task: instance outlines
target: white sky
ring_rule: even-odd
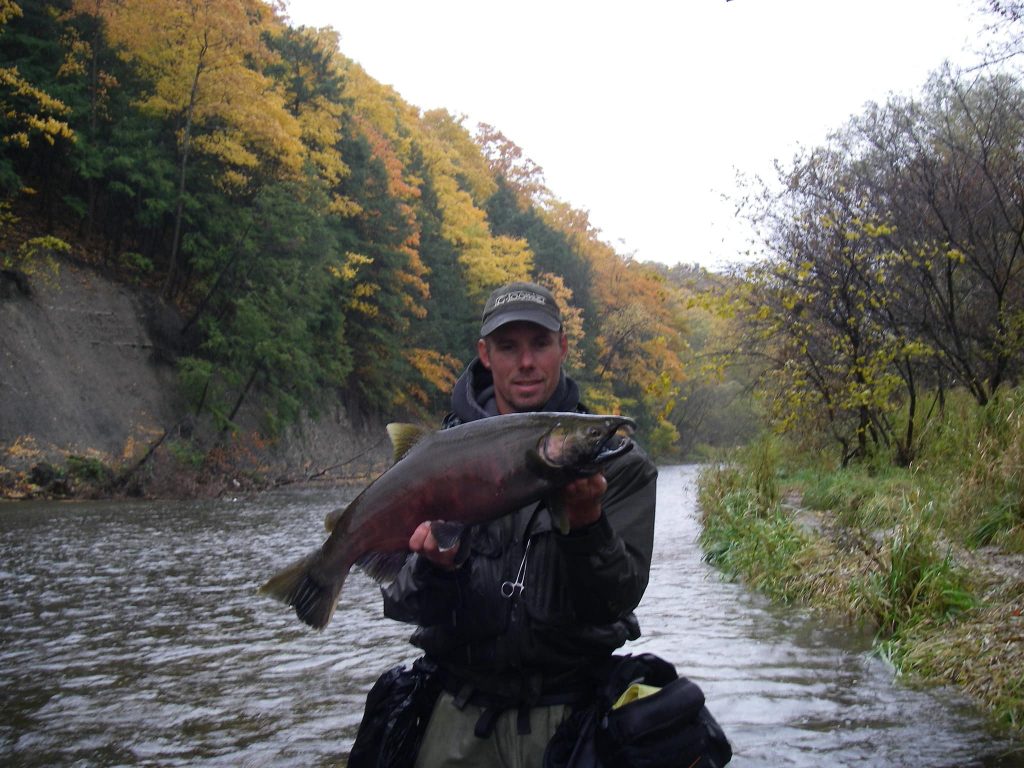
[[[890,93],[914,95],[945,59],[966,63],[982,39],[977,0],[639,0],[629,4],[615,0],[286,0],[292,25],[329,26],[340,32],[342,52],[423,111],[440,107],[467,118],[465,126],[473,132],[478,121],[493,124],[543,168],[546,182],[556,197],[590,213],[591,222],[619,253],[668,264],[696,262],[713,269],[742,259],[749,234],[722,196],[734,192],[736,172],[771,176],[773,159],[790,160],[798,146],[815,146],[870,101],[884,101]]]

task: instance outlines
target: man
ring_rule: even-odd
[[[442,551],[426,522],[412,534],[409,545],[414,553],[394,583],[384,590],[384,615],[419,625],[411,640],[438,666],[444,690],[434,707],[415,765],[425,768],[449,765],[540,766],[547,743],[572,706],[586,699],[595,665],[641,633],[634,613],[648,582],[654,527],[656,468],[639,447],[606,465],[605,472],[571,482],[561,498],[571,528],[564,536],[554,527],[543,502],[468,530],[458,545]],[[578,386],[561,369],[569,349],[558,306],[549,290],[531,283],[513,283],[493,291],[485,306],[475,359],[456,383],[446,427],[495,415],[532,411],[582,411]]]

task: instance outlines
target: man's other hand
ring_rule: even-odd
[[[569,523],[570,530],[595,523],[601,516],[601,499],[607,489],[607,481],[603,475],[599,473],[590,476],[579,478],[569,483],[562,491],[562,501]]]
[[[459,544],[448,550],[441,550],[431,530],[431,521],[425,521],[418,526],[411,535],[409,542],[409,549],[423,557],[437,567],[444,570],[455,570],[455,559],[459,549]]]

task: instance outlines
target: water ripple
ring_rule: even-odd
[[[381,670],[417,657],[407,641],[411,628],[382,618],[378,586],[359,574],[351,576],[332,624],[322,633],[307,630],[287,609],[254,593],[273,571],[322,542],[324,515],[345,501],[333,492],[296,491],[222,502],[35,503],[0,506],[0,764],[15,766],[326,766],[343,764],[359,724],[366,693]],[[1022,768],[1024,758],[998,756],[1006,748],[983,730],[980,718],[950,691],[917,691],[893,683],[891,670],[867,652],[867,638],[813,620],[796,611],[775,609],[703,564],[695,540],[693,468],[664,468],[660,480],[655,562],[647,595],[638,612],[646,634],[626,650],[659,652],[704,688],[709,705],[733,741],[738,766],[902,765]]]

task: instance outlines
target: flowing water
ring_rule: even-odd
[[[0,507],[0,766],[343,766],[360,719],[366,691],[384,668],[416,658],[405,626],[381,618],[378,587],[361,575],[350,578],[332,623],[322,634],[309,631],[284,607],[254,593],[266,576],[323,541],[322,517],[344,500],[341,492],[315,490],[211,502],[19,503]],[[703,563],[696,542],[694,467],[666,467],[660,477],[655,557],[650,587],[638,612],[645,635],[624,650],[658,652],[704,689],[709,705],[734,745],[734,766],[971,766],[1024,768],[1024,754],[985,731],[982,720],[951,690],[916,690],[893,682],[891,670],[867,652],[868,638],[793,611],[772,607]]]

